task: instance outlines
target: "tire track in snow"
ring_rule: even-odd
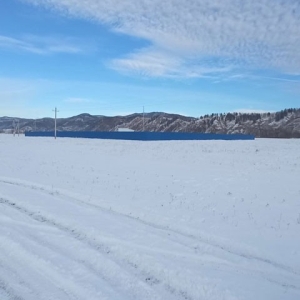
[[[66,273],[60,272],[59,268],[51,263],[51,255],[45,258],[44,251],[35,252],[36,248],[33,243],[28,244],[27,224],[20,222],[16,225],[20,230],[14,230],[14,220],[6,217],[6,221],[0,229],[1,237],[0,257],[1,273],[6,275],[9,279],[14,279],[9,282],[10,287],[10,291],[14,291],[13,284],[19,289],[21,285],[21,291],[10,294],[23,294],[27,295],[26,299],[76,299],[85,299],[89,292],[87,288],[79,287],[76,283],[65,276]],[[35,225],[31,227],[36,233],[43,228]],[[61,262],[67,258],[63,256]],[[97,299],[93,297],[87,297],[90,299]],[[13,209],[17,214],[20,212]],[[1,259],[5,256],[5,260]],[[17,215],[20,219],[20,215]],[[45,292],[47,295],[45,298]]]
[[[89,238],[83,233],[76,229],[70,228],[61,222],[54,220],[48,218],[39,213],[36,213],[27,209],[27,208],[17,204],[11,200],[1,197],[0,199],[0,203],[8,206],[28,216],[37,222],[44,223],[48,225],[52,226],[68,234],[77,240],[88,245],[90,247],[104,255],[108,259],[114,262],[118,265],[125,270],[130,272],[137,280],[145,283],[152,288],[156,290],[156,297],[154,298],[153,290],[149,297],[145,298],[146,294],[141,297],[144,299],[180,299],[192,300],[193,298],[189,296],[187,291],[177,290],[179,289],[166,283],[157,278],[152,274],[143,270],[139,269],[139,265],[134,262],[122,259],[121,257],[116,256],[111,248],[107,245],[98,241],[94,241]]]
[[[212,248],[218,254],[224,252],[234,256],[243,258],[251,262],[253,257],[224,249],[221,245],[217,245],[200,240],[196,237],[161,226],[149,223],[121,213],[115,212],[92,203],[89,203],[75,196],[70,193],[58,190],[54,190],[43,186],[21,182],[8,180],[4,180],[3,183],[15,186],[50,196],[72,203],[83,205],[88,208],[96,209],[100,212],[107,214],[119,221],[120,217],[126,224],[126,220],[142,225],[151,228],[157,237],[162,238],[167,239],[173,243],[179,244],[187,248],[194,249],[190,244],[196,241]],[[138,278],[143,277],[147,284],[151,286],[162,287],[173,295],[178,295],[184,299],[192,299],[185,290],[176,289],[166,281],[152,274],[146,269],[140,268],[139,264],[132,260],[117,257],[117,261],[130,266],[132,271],[135,273]],[[272,277],[272,270],[267,273],[246,267],[243,271],[250,276],[253,271],[263,279],[280,286],[298,290],[300,289],[297,285],[290,283],[288,279],[284,280],[286,282],[280,282]],[[93,241],[85,236],[85,240],[91,241],[98,247],[100,245],[107,254],[114,254],[110,246],[102,242],[101,243]],[[278,267],[276,264],[266,262],[265,260],[257,260],[264,263],[270,267],[283,270],[294,275],[299,275],[296,271],[288,269]],[[64,230],[71,231],[76,238],[82,239],[83,234],[78,231],[65,226]],[[30,213],[34,214],[38,221],[43,222],[44,215],[40,220],[41,214],[33,212]],[[233,267],[240,270],[243,267],[236,264],[232,264]],[[54,226],[60,224],[54,220]]]
[[[55,273],[55,281],[60,283],[53,284],[54,280],[52,279],[43,271],[43,273],[51,286],[51,290],[61,290],[65,296],[65,298],[60,294],[59,299],[99,299],[92,296],[96,291],[91,291],[92,288],[87,288],[86,285],[78,282],[77,278],[70,280],[67,275],[71,275],[74,269],[77,274],[79,269],[81,273],[80,279],[84,278],[83,275],[87,276],[92,274],[94,278],[92,278],[93,280],[97,279],[97,285],[101,287],[101,298],[113,298],[122,299],[121,292],[125,293],[109,282],[109,278],[104,278],[100,272],[100,271],[84,260],[71,260],[67,254],[62,255],[60,249],[46,243],[41,243],[33,238],[29,240],[28,235],[22,239],[19,234],[17,238],[22,247],[23,255],[26,259],[26,262],[34,260],[37,267],[39,269],[41,263],[45,265],[47,263],[47,269],[51,269],[51,272]],[[58,268],[53,262],[49,263],[52,257],[54,257],[64,262],[65,267],[66,263],[72,267],[71,271],[64,267],[64,268],[59,267],[59,271],[53,272],[53,270]],[[44,250],[42,257],[34,251],[38,248]],[[33,297],[36,299],[42,299],[41,295]],[[24,283],[25,278],[24,278],[18,281]],[[20,247],[13,250],[15,251],[20,251]],[[136,299],[134,298],[126,297],[126,299]],[[24,255],[25,248],[28,252]],[[14,229],[13,234],[17,233]],[[83,268],[85,272],[81,272]],[[45,252],[48,255],[45,257]],[[100,292],[98,291],[99,296],[100,298]],[[41,262],[38,265],[37,262]],[[108,297],[105,295],[111,295]],[[30,267],[32,268],[32,263]],[[61,272],[63,276],[62,278]]]
[[[21,300],[30,299],[42,299],[40,293],[35,292],[32,286],[31,286],[24,280],[24,276],[22,276],[18,270],[14,269],[13,266],[7,256],[1,255],[0,258],[0,269],[2,274],[2,278],[0,278],[0,290],[2,287],[9,299],[23,299]],[[7,246],[3,243],[3,239],[1,236],[2,244],[1,251],[3,255],[4,253],[3,248]],[[24,274],[23,270],[21,269],[22,273]],[[7,254],[10,251],[6,251]],[[8,277],[10,280],[8,283]]]
[[[126,218],[138,223],[151,227],[166,234],[166,238],[176,243],[180,243],[177,239],[172,238],[171,233],[176,235],[185,239],[189,239],[195,242],[210,246],[211,247],[221,251],[226,252],[234,256],[240,257],[250,261],[257,261],[273,267],[287,272],[296,275],[300,275],[300,272],[290,267],[272,260],[248,253],[244,253],[219,244],[213,241],[207,239],[182,232],[178,230],[156,224],[137,218],[109,209],[100,206],[96,204],[85,201],[83,199],[72,193],[64,191],[60,189],[50,189],[49,187],[27,182],[15,180],[7,179],[0,179],[0,183],[3,183],[23,187],[28,189],[37,190],[41,192],[46,194],[55,196],[64,197],[64,200],[76,202],[109,214],[115,216]],[[191,248],[185,243],[181,243],[181,245]]]
[[[141,299],[142,297],[145,299],[162,299],[159,297],[155,297],[154,292],[149,288],[147,284],[142,282],[142,286],[146,289],[139,289],[139,292],[128,290],[128,286],[137,286],[137,279],[130,274],[126,274],[125,278],[120,275],[123,270],[112,261],[109,266],[109,270],[103,270],[103,264],[107,264],[107,258],[101,253],[89,247],[82,249],[81,241],[75,239],[77,246],[81,246],[81,251],[76,252],[76,255],[72,252],[74,245],[69,246],[67,242],[63,244],[55,240],[44,235],[40,236],[36,232],[30,233],[26,232],[26,236],[23,237],[24,232],[18,227],[12,229],[10,235],[17,236],[15,239],[19,241],[22,245],[27,244],[26,246],[33,252],[47,254],[47,259],[52,256],[58,254],[64,262],[64,264],[69,261],[73,268],[76,269],[83,266],[87,270],[98,278],[104,281],[114,290],[116,295],[108,297],[111,299],[123,299],[126,292],[131,294],[125,298],[128,299]],[[22,214],[22,211],[18,209],[17,210],[13,209],[18,214]],[[29,217],[28,215],[23,213],[24,215]],[[100,285],[99,281],[96,285]]]
[[[7,283],[5,283],[0,277],[0,294],[1,300],[24,300],[24,298],[22,298],[14,293],[14,291],[9,287]],[[3,269],[4,269],[3,266],[0,265],[0,268]]]

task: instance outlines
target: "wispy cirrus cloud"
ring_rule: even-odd
[[[147,48],[134,53],[132,53],[122,58],[115,59],[110,63],[110,67],[118,71],[125,73],[135,73],[144,76],[179,78],[185,77],[186,78],[214,78],[217,74],[230,72],[232,68],[230,65],[226,66],[225,65],[219,66],[214,65],[208,62],[204,64],[194,59],[188,59],[161,49]]]
[[[213,66],[216,70],[237,69],[257,70],[264,69],[295,75],[300,75],[300,36],[299,32],[300,24],[300,2],[296,0],[254,0],[250,1],[240,0],[172,0],[168,1],[154,0],[99,0],[22,0],[37,5],[41,5],[78,17],[85,18],[107,24],[115,31],[148,40],[151,46],[136,53],[130,53],[122,58],[116,58],[112,63],[112,67],[124,71],[132,71],[151,76],[172,76],[174,72],[178,75],[190,77],[191,72],[195,76],[201,76],[211,73],[209,61],[214,61]]]
[[[20,38],[6,36],[0,35],[0,48],[6,48],[11,50],[12,49],[16,51],[24,51],[36,54],[44,55],[49,54],[61,53],[76,54],[84,52],[86,50],[78,44],[70,38],[54,37],[44,37],[29,35],[24,36]]]

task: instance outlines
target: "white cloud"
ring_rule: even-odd
[[[5,48],[17,50],[20,50],[37,54],[42,54],[63,53],[74,54],[79,53],[84,51],[84,49],[78,46],[75,41],[71,41],[71,40],[67,38],[55,37],[42,37],[30,35],[24,36],[20,38],[16,38],[0,35],[0,48]]]
[[[137,53],[129,54],[127,58],[117,58],[112,65],[121,69],[125,69],[155,76],[173,76],[175,67],[179,74],[188,75],[193,62],[197,65],[208,69],[212,66],[207,65],[207,59],[216,60],[213,65],[221,69],[228,66],[236,68],[268,69],[290,74],[300,74],[300,64],[300,2],[296,0],[253,0],[249,1],[241,0],[171,0],[167,1],[155,0],[84,0],[23,0],[38,5],[42,5],[75,16],[98,21],[109,25],[114,30],[130,35],[146,39],[153,45],[149,48]],[[152,51],[155,47],[155,58]],[[200,72],[200,77],[204,74]]]
[[[143,76],[149,76],[160,77],[162,76],[175,78],[179,78],[183,77],[188,78],[203,77],[210,78],[214,78],[216,74],[225,73],[231,71],[231,66],[214,66],[213,64],[206,61],[205,63],[192,59],[184,58],[179,55],[160,49],[151,48],[149,47],[121,58],[114,59],[110,65],[113,69],[126,73],[133,72]]]
[[[158,50],[150,49],[144,49],[144,50],[131,54],[126,57],[113,60],[111,64],[111,67],[117,70],[124,72],[132,71],[137,73],[141,75],[150,76],[154,76],[158,77],[167,74],[170,76],[174,76],[178,71],[182,63],[180,58],[175,56],[171,56]]]

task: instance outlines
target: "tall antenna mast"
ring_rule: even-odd
[[[13,136],[15,136],[15,120],[13,120]]]
[[[57,123],[56,125],[57,117],[57,112],[59,112],[55,106],[55,109],[53,110],[55,113],[55,121],[54,136],[56,140],[57,134]]]

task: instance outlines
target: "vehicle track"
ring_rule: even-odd
[[[194,246],[196,242],[204,247],[206,252],[212,251],[213,255],[223,257],[226,252],[228,260],[218,262],[224,265],[237,268],[237,264],[240,259],[246,259],[249,263],[253,260],[260,262],[271,268],[270,272],[262,272],[258,270],[245,268],[244,272],[253,272],[260,275],[265,280],[267,280],[275,284],[298,290],[300,290],[299,286],[286,281],[282,282],[275,281],[270,274],[275,270],[283,271],[290,275],[298,277],[299,273],[289,267],[278,264],[274,262],[237,252],[227,249],[222,246],[207,242],[192,235],[186,234],[169,228],[154,224],[117,212],[102,207],[93,203],[90,203],[71,193],[52,189],[47,187],[29,183],[15,181],[6,179],[1,179],[0,184],[9,185],[13,187],[31,191],[33,197],[40,197],[47,196],[58,201],[79,204],[80,208],[97,210],[100,217],[109,217],[112,222],[127,224],[129,221],[131,228],[144,226],[144,232],[149,231],[149,234],[161,240],[167,240],[173,244],[179,245],[181,249],[186,248],[190,250],[191,257],[196,260],[204,254],[201,250],[198,254]],[[37,222],[42,223],[55,228],[65,233],[77,241],[86,245],[105,259],[116,265],[135,281],[147,286],[150,290],[145,289],[140,293],[144,293],[143,299],[154,299],[153,296],[157,294],[157,299],[187,299],[191,300],[196,298],[189,294],[189,291],[181,288],[150,270],[141,265],[136,260],[117,251],[112,246],[106,239],[94,239],[91,235],[87,234],[86,228],[78,226],[72,226],[57,216],[53,217],[42,211],[41,207],[37,207],[25,205],[21,199],[16,199],[4,196],[0,198],[0,203],[28,217]],[[117,289],[116,282],[91,263],[78,257],[75,263],[82,264],[97,276],[101,278]],[[48,249],[52,247],[54,252],[62,253],[63,249],[44,240],[42,246]],[[174,250],[173,255],[182,256],[183,254]],[[135,294],[133,299],[139,299],[140,294]],[[149,297],[145,298],[147,291],[149,292]],[[157,251],[157,249],[151,249],[151,251]],[[31,243],[34,243],[34,236]],[[140,235],[143,231],[137,233]]]
[[[136,285],[139,280],[144,286],[146,285],[150,287],[151,291],[147,288],[145,288],[136,295],[133,299],[157,299],[193,299],[187,295],[187,291],[181,291],[176,288],[171,286],[166,282],[164,282],[157,278],[152,274],[143,269],[140,269],[138,264],[123,258],[115,254],[112,248],[104,243],[101,243],[99,240],[95,241],[88,237],[82,232],[73,228],[70,228],[56,220],[49,219],[41,214],[31,211],[7,199],[0,198],[0,203],[6,205],[22,214],[23,214],[38,222],[46,224],[66,233],[73,238],[82,243],[88,245],[88,247],[94,249],[99,255],[99,253],[112,263],[117,265],[119,267],[119,271],[125,272],[132,277],[132,284]],[[94,265],[81,261],[85,266],[98,275],[99,275],[107,281],[109,281],[109,278],[104,278],[103,274],[100,274],[100,271],[96,269]],[[110,282],[111,285],[117,288],[116,284]],[[133,295],[136,291],[132,291]],[[55,252],[58,250],[55,247]]]
[[[85,197],[81,197],[76,194],[68,192],[58,189],[53,190],[52,188],[45,186],[39,185],[32,183],[28,183],[10,180],[8,179],[0,179],[0,183],[10,184],[23,187],[29,189],[36,190],[49,195],[58,196],[66,201],[75,202],[98,210],[109,214],[114,216],[122,217],[133,221],[153,228],[164,233],[166,238],[182,245],[189,248],[196,247],[191,246],[187,243],[180,243],[177,239],[173,239],[174,235],[180,236],[186,240],[190,240],[190,243],[194,243],[196,242],[213,248],[222,252],[226,252],[235,256],[241,257],[249,260],[253,260],[261,262],[271,266],[285,271],[300,276],[300,271],[294,269],[290,267],[272,260],[245,252],[238,251],[217,243],[211,240],[207,240],[207,239],[190,234],[179,231],[179,230],[157,224],[152,223],[129,215],[109,209],[103,207],[97,204],[82,200]]]

